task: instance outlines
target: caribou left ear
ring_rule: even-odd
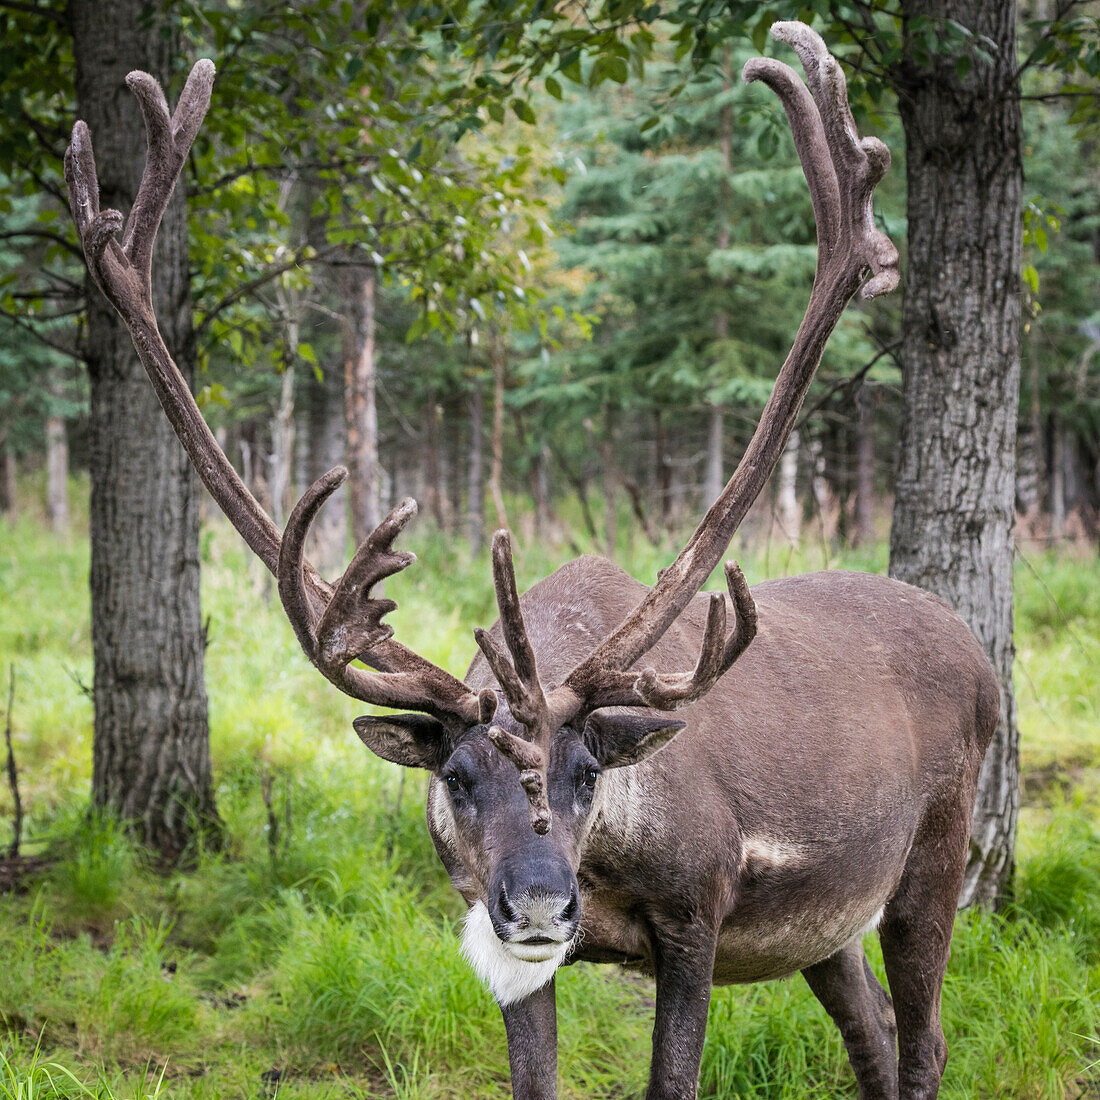
[[[613,768],[635,764],[652,755],[665,746],[686,724],[681,721],[657,715],[602,714],[596,711],[586,719],[583,734],[584,744],[603,768]]]
[[[426,715],[413,713],[381,716],[364,716],[354,719],[353,724],[356,732],[367,747],[379,757],[403,766],[438,770],[446,760],[445,729],[441,722]]]

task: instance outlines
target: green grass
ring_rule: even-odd
[[[32,516],[0,535],[0,673],[14,663],[17,687],[13,731],[28,811],[26,851],[54,859],[24,894],[0,897],[0,1099],[91,1096],[106,1100],[360,1097],[447,1098],[507,1095],[507,1056],[500,1013],[458,955],[455,926],[463,910],[432,850],[423,821],[424,775],[401,771],[368,755],[350,728],[357,706],[330,688],[303,659],[266,581],[222,527],[204,533],[204,605],[212,633],[207,665],[218,804],[229,843],[221,853],[202,852],[190,873],[160,875],[111,819],[86,815],[92,728],[85,538],[59,547]],[[960,915],[943,999],[951,1055],[942,1095],[950,1097],[1073,1097],[1100,1088],[1100,738],[1100,563],[1046,556],[1018,566],[1018,691],[1026,782],[1016,906],[1009,916]],[[704,1097],[850,1097],[856,1094],[839,1035],[800,979],[715,991],[701,1076]],[[558,978],[562,1097],[639,1097],[646,1087],[653,986],[608,967],[577,965]],[[471,629],[495,617],[487,561],[420,528],[407,539],[421,560],[389,588],[402,605],[393,620],[403,641],[460,675],[473,652]],[[750,581],[834,564],[883,569],[883,546],[837,561],[819,546],[796,553],[774,546],[739,550]],[[564,547],[523,545],[516,561],[525,586],[571,555]],[[668,555],[636,542],[629,566],[648,581]],[[266,775],[280,829],[272,846],[260,787]],[[0,792],[0,822],[11,810],[6,789]]]

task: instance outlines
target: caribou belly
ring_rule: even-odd
[[[787,976],[825,959],[878,926],[888,900],[898,888],[910,844],[881,845],[873,854],[864,847],[864,859],[854,863],[807,849],[783,854],[754,849],[750,838],[744,844],[741,877],[734,906],[720,927],[714,969],[714,984],[745,983]]]

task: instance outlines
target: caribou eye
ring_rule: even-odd
[[[449,792],[454,793],[460,790],[462,785],[457,776],[453,774],[449,774],[444,778]]]
[[[589,788],[594,788],[600,773],[596,768],[590,768],[585,771],[583,779],[584,785]]]

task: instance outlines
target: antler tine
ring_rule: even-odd
[[[510,533],[504,528],[495,533],[492,545],[493,574],[501,628],[511,659],[511,663],[493,637],[484,630],[475,630],[475,638],[503,689],[514,717],[528,729],[534,741],[544,742],[552,731],[548,729],[549,709],[538,677],[534,653],[528,638],[519,602],[512,558]]]
[[[547,776],[549,745],[556,723],[538,678],[534,653],[527,634],[517,592],[509,531],[502,529],[495,533],[492,546],[493,574],[501,628],[511,659],[487,630],[475,629],[475,639],[506,697],[513,717],[527,729],[531,740],[524,740],[496,726],[489,729],[489,740],[520,770],[520,780],[529,801],[532,828],[539,834],[546,834],[553,824],[547,797]]]
[[[718,592],[709,596],[707,619],[696,667],[689,673],[659,673],[651,667],[644,670],[607,671],[594,691],[585,698],[583,707],[572,719],[581,719],[593,710],[613,706],[637,706],[640,702],[653,709],[668,711],[682,709],[703,697],[742,654],[756,635],[758,627],[757,610],[742,571],[736,562],[727,562],[724,570],[735,617],[735,627],[727,639],[725,598]]]
[[[462,682],[405,648],[402,671],[375,672],[353,667],[350,663],[390,639],[394,630],[380,619],[397,607],[396,601],[370,597],[371,587],[380,580],[402,570],[415,560],[415,554],[392,551],[393,541],[416,513],[416,504],[410,497],[402,501],[363,542],[320,615],[305,585],[303,548],[311,523],[325,502],[347,477],[346,467],[335,467],[313,483],[293,509],[283,537],[277,571],[279,594],[286,614],[305,653],[322,674],[349,696],[380,706],[421,710],[445,721],[458,717],[471,724],[476,723],[481,709],[480,699]]]
[[[192,67],[174,114],[170,115],[164,92],[156,79],[143,71],[132,71],[125,80],[139,102],[146,126],[148,152],[144,172],[126,227],[122,247],[146,285],[150,284],[152,253],[157,232],[180,172],[209,107],[215,73],[213,62],[203,58]]]
[[[898,253],[890,240],[873,224],[872,191],[888,170],[891,161],[889,150],[877,137],[859,138],[850,109],[845,74],[818,34],[802,22],[776,22],[769,31],[776,40],[789,44],[798,54],[806,76],[805,84],[788,65],[771,58],[753,58],[745,64],[742,76],[747,83],[759,80],[771,87],[784,106],[808,184],[818,226],[819,274],[833,267],[834,258],[841,258],[833,273],[861,280],[864,269],[870,268],[872,276],[862,288],[862,297],[869,299],[895,289],[898,283]]]
[[[633,685],[634,692],[650,708],[667,711],[681,709],[703,697],[742,654],[756,635],[758,626],[757,611],[741,569],[736,562],[727,562],[725,568],[726,582],[735,611],[735,627],[729,638],[725,637],[725,598],[717,592],[710,597],[707,622],[698,663],[692,673],[658,674],[652,669],[645,670]]]
[[[412,552],[393,550],[393,542],[417,512],[416,501],[406,497],[363,542],[334,589],[333,596],[316,631],[322,660],[348,662],[393,634],[392,627],[380,622],[382,616],[397,608],[393,600],[371,598],[371,589],[378,582],[403,570],[417,560]]]
[[[623,622],[550,693],[549,707],[572,718],[602,705],[623,704],[631,667],[655,644],[693,598],[723,556],[736,529],[768,479],[785,446],[828,339],[850,298],[870,271],[863,293],[866,298],[896,288],[898,251],[873,222],[872,191],[890,163],[889,151],[876,138],[859,139],[849,110],[843,73],[816,33],[799,23],[777,23],[771,28],[774,38],[792,44],[804,64],[809,89],[788,65],[766,57],[747,62],[743,78],[767,82],[783,102],[811,194],[818,228],[818,264],[807,310],[758,425],[738,467],[674,562],[659,574],[656,584]],[[694,673],[663,678],[649,671],[637,679],[638,695],[654,706],[687,705],[713,684],[719,610],[712,605],[699,663]],[[735,634],[723,644],[719,676],[755,636],[756,611],[740,573],[727,572],[727,581],[739,617]]]

